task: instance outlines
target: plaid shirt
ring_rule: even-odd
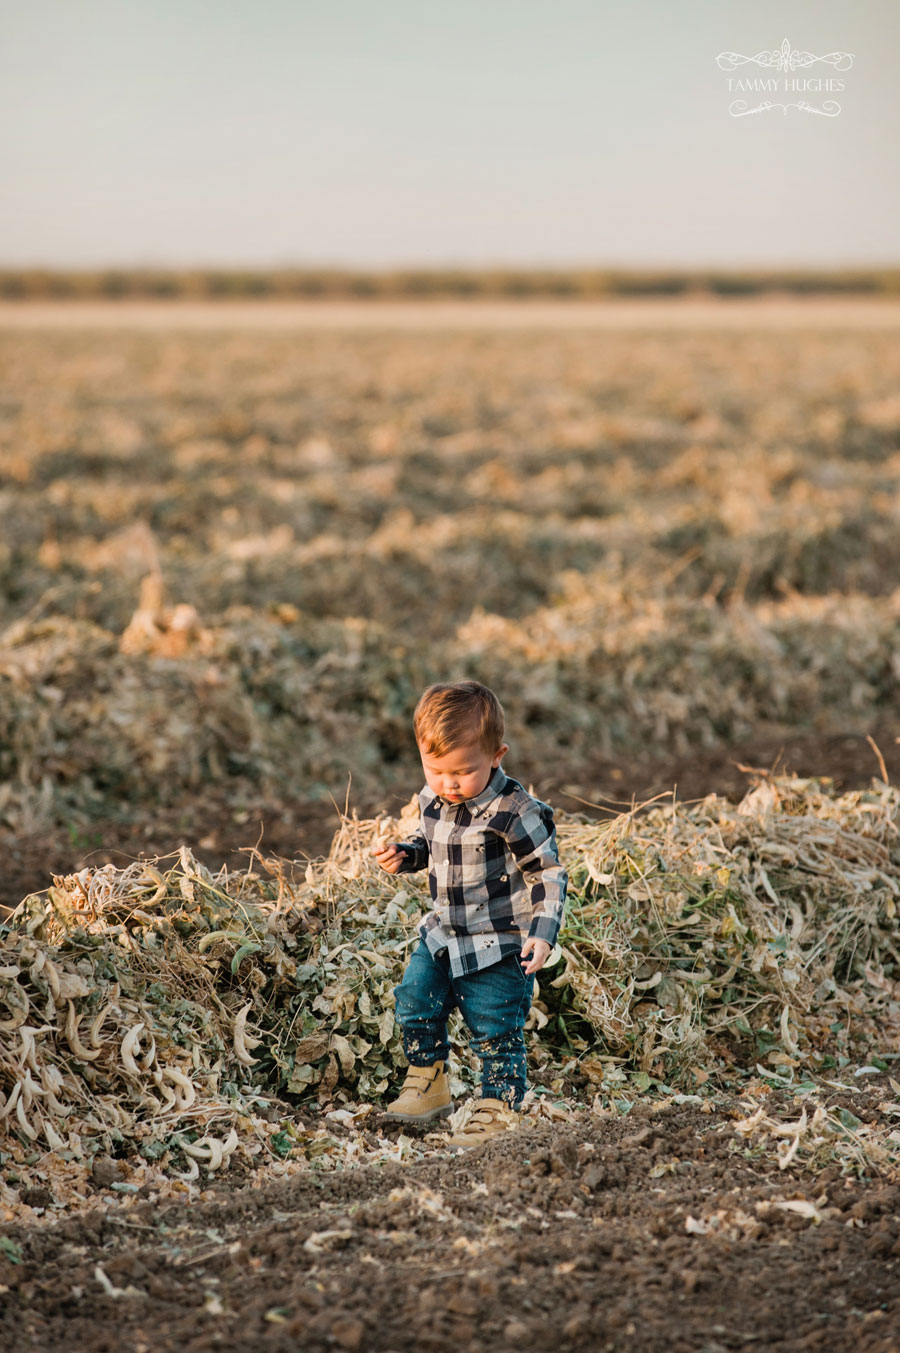
[[[426,787],[418,794],[422,832],[400,844],[409,857],[398,872],[416,872],[428,866],[430,891],[435,908],[422,921],[419,931],[433,954],[448,949],[453,976],[460,976],[483,969],[512,953],[519,953],[526,936],[534,936],[554,945],[562,922],[568,877],[559,862],[552,808],[528,793],[498,766],[479,795],[454,805]]]

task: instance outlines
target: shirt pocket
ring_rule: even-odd
[[[502,837],[486,832],[484,838],[477,845],[477,856],[483,868],[483,877],[488,885],[495,885],[488,890],[494,894],[496,885],[509,883],[510,862]]]

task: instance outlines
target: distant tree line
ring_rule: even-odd
[[[594,298],[638,296],[735,296],[767,293],[895,296],[900,294],[900,269],[760,270],[442,269],[408,269],[381,271],[326,269],[160,269],[148,268],[63,271],[36,269],[0,270],[0,299],[103,299],[128,298],[185,299],[409,299],[432,298]]]

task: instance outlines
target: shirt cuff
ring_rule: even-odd
[[[528,934],[528,938],[536,938],[546,941],[552,948],[556,941],[560,928],[560,923],[552,917],[539,915],[532,919]]]
[[[429,924],[430,918],[426,918],[419,927],[419,934],[429,950],[435,957],[448,950],[448,945],[440,923],[435,919]]]
[[[406,842],[398,843],[405,857],[396,873],[417,872],[424,868],[428,864],[427,853],[427,848],[416,842]]]

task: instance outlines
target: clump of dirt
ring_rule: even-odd
[[[552,1121],[537,1121],[461,1157],[435,1147],[429,1157],[404,1164],[400,1132],[398,1158],[327,1174],[308,1169],[255,1188],[232,1191],[224,1184],[183,1201],[117,1194],[101,1185],[93,1210],[48,1224],[53,1204],[33,1224],[7,1227],[2,1241],[0,1338],[6,1346],[79,1353],[268,1349],[413,1351],[503,1348],[627,1350],[631,1353],[712,1353],[742,1347],[893,1353],[900,1324],[900,1185],[840,1171],[780,1170],[771,1157],[756,1155],[733,1130],[745,1107],[725,1100],[717,1105],[637,1103],[625,1117],[582,1109]]]

